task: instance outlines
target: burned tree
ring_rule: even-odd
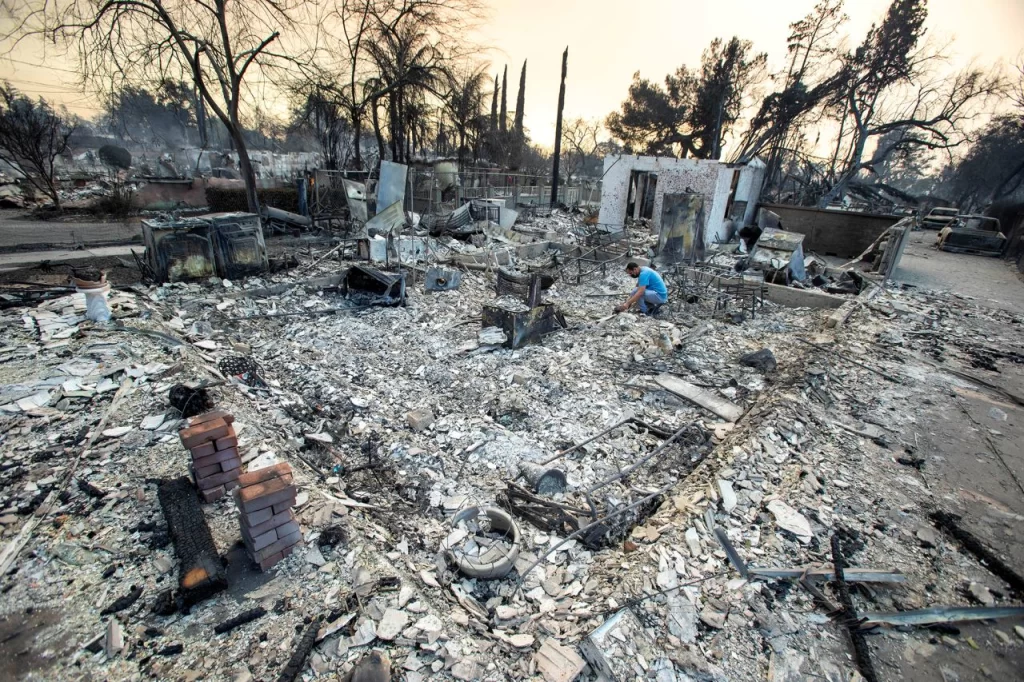
[[[7,82],[0,86],[0,158],[25,177],[32,186],[50,199],[56,207],[60,208],[59,183],[56,176],[55,160],[69,150],[69,139],[75,129],[70,117],[55,110],[43,100],[33,101],[19,92]]]
[[[36,35],[66,47],[78,58],[83,78],[103,88],[113,83],[157,83],[171,74],[194,83],[204,103],[224,126],[237,153],[250,211],[257,211],[256,178],[243,128],[243,105],[251,75],[283,59],[296,59],[273,51],[270,46],[280,42],[282,29],[295,26],[295,17],[304,5],[290,0],[254,0],[250,2],[171,0],[56,0],[52,2],[31,1],[22,5],[15,34],[20,37]]]
[[[752,43],[734,37],[727,42],[716,38],[703,54],[699,81],[694,102],[690,112],[689,123],[694,132],[696,154],[701,158],[720,159],[724,139],[740,116],[745,96],[755,84],[764,78],[764,68],[767,61],[766,53],[754,54]]]
[[[476,70],[453,73],[450,79],[449,93],[445,100],[445,107],[458,138],[458,146],[457,150],[460,166],[464,165],[467,152],[478,150],[480,141],[484,128],[484,118],[483,111],[485,82],[488,77],[482,66]]]
[[[839,30],[847,18],[843,11],[843,0],[820,0],[808,15],[792,24],[787,46],[790,58],[786,72],[774,75],[783,87],[765,96],[751,122],[733,158],[743,163],[759,155],[766,161],[765,193],[780,189],[790,175],[787,171],[795,166],[809,169],[812,175],[816,171],[808,155],[804,128],[818,123],[824,118],[828,105],[836,98],[839,81],[836,65]],[[805,179],[809,173],[800,171],[796,175]]]
[[[677,148],[683,157],[719,158],[723,140],[740,116],[744,99],[753,85],[762,79],[767,58],[765,54],[753,54],[752,43],[734,37],[727,42],[716,38],[703,53],[701,69],[695,72],[684,65],[665,77],[665,87],[634,74],[627,99],[622,103],[620,111],[609,115],[605,123],[613,137],[621,141],[627,150],[657,155],[673,155]]]
[[[559,183],[559,168],[561,149],[561,144],[565,95],[565,83],[567,72],[568,45],[563,53],[562,60],[560,85],[557,110],[555,144],[553,158],[552,184],[551,197],[551,207],[555,206],[557,202]]]
[[[602,125],[597,121],[585,119],[578,117],[563,124],[562,139],[562,164],[565,177],[571,178],[578,173],[587,169],[597,158],[597,154],[600,144],[597,139]]]
[[[943,60],[939,50],[919,45],[925,33],[926,0],[894,0],[881,24],[872,27],[862,44],[844,57],[840,75],[839,100],[845,108],[843,122],[849,124],[847,151],[834,162],[834,184],[819,200],[820,208],[843,199],[851,184],[862,171],[874,172],[874,168],[895,153],[917,148],[948,151],[967,141],[965,126],[979,113],[977,106],[982,100],[998,91],[1001,80],[978,69],[968,69],[951,77],[938,72],[934,65]]]
[[[324,83],[302,83],[293,94],[293,128],[306,127],[313,133],[320,148],[326,169],[337,170],[345,166],[348,159],[346,145],[349,129],[346,113],[332,86]],[[358,150],[358,138],[354,143]]]

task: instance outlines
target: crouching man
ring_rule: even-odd
[[[613,309],[617,313],[624,312],[636,305],[642,313],[649,315],[657,314],[662,305],[666,304],[668,300],[667,288],[662,278],[657,272],[646,266],[642,267],[631,261],[626,268],[627,273],[638,280],[636,287],[627,301]]]

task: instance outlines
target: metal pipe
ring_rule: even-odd
[[[664,450],[671,444],[675,442],[692,424],[692,422],[683,426],[659,446],[645,457],[627,469],[599,483],[585,491],[585,494],[590,494],[603,487],[628,475],[649,461],[655,456]]]

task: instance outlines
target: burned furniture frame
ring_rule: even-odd
[[[735,309],[739,311],[749,312],[751,319],[756,318],[756,311],[763,306],[766,290],[764,282],[751,282],[715,269],[703,267],[684,266],[675,268],[663,274],[672,292],[675,305],[710,303],[712,315]]]
[[[574,220],[570,230],[578,242],[578,254],[563,254],[556,257],[556,262],[561,274],[561,280],[570,284],[579,284],[598,272],[602,277],[606,275],[609,267],[624,268],[630,257],[634,256],[632,242],[628,229],[622,225],[600,224],[588,224]]]

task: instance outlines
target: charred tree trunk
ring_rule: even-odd
[[[385,160],[385,144],[380,125],[378,109],[378,99],[373,99],[371,106],[371,115],[374,132],[378,147],[379,160]]]
[[[357,171],[362,169],[361,145],[360,143],[361,135],[361,125],[362,117],[358,109],[353,109],[351,116],[351,121],[353,128],[353,136],[354,156],[353,163]]]
[[[240,126],[231,128],[231,138],[234,143],[239,159],[239,172],[245,184],[247,201],[249,212],[259,214],[259,202],[257,190],[257,182],[253,165],[250,158],[245,140]]]

